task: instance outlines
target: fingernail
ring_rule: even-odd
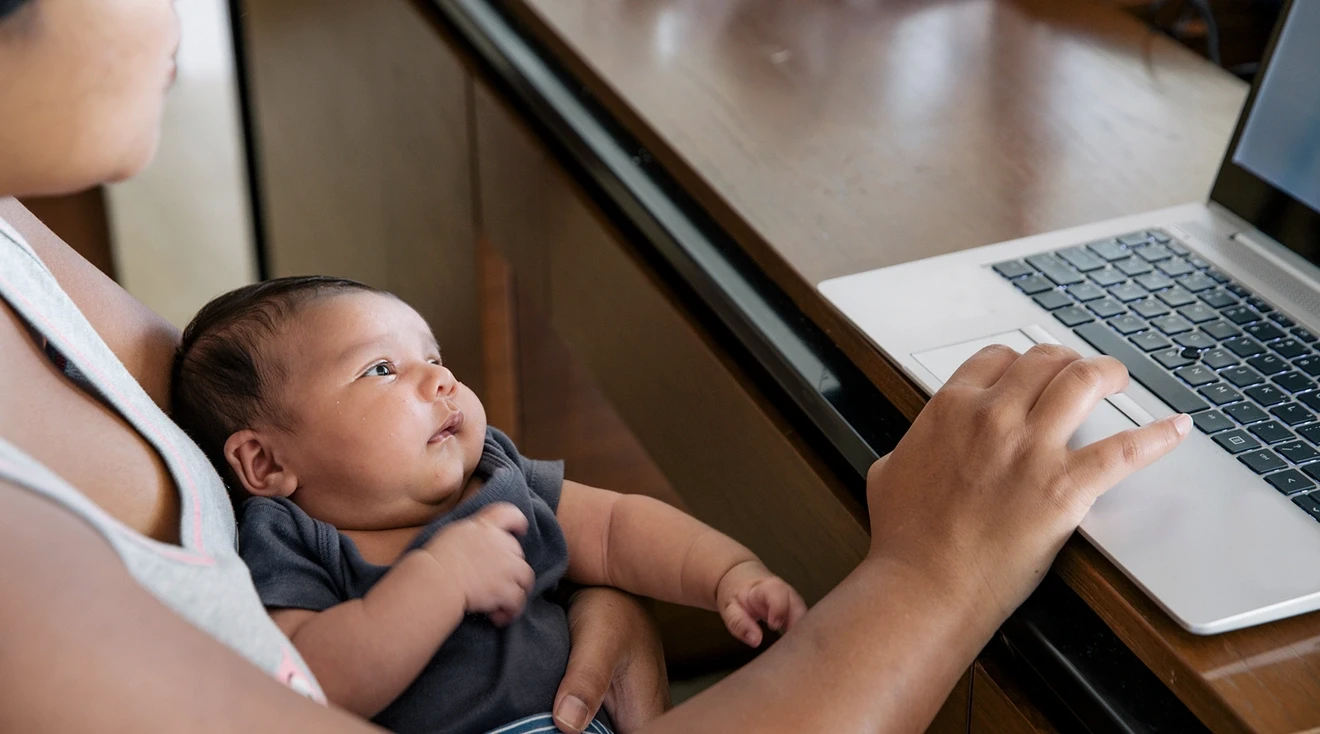
[[[555,714],[555,719],[561,723],[577,731],[583,730],[589,722],[589,712],[584,702],[575,696],[569,695],[562,700]]]
[[[1179,414],[1174,421],[1175,428],[1180,436],[1184,436],[1188,434],[1193,424],[1192,418],[1186,414]]]

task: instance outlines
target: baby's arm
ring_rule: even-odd
[[[557,513],[569,546],[569,578],[580,583],[611,586],[661,600],[718,611],[733,634],[751,646],[760,645],[762,634],[757,621],[765,621],[771,629],[786,630],[805,612],[805,605],[797,592],[767,570],[749,549],[687,514],[648,496],[622,494],[565,481]]]
[[[501,503],[443,529],[422,548],[408,553],[361,599],[351,600],[319,612],[301,609],[274,609],[270,615],[297,647],[331,702],[367,718],[380,712],[408,687],[468,612],[488,613],[498,625],[516,617],[524,605],[534,577],[513,534],[526,532],[526,518],[516,507]]]

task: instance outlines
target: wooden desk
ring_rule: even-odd
[[[507,20],[610,131],[636,143],[635,167],[683,204],[675,208],[734,245],[730,258],[750,265],[812,329],[820,331],[907,417],[919,412],[923,397],[816,295],[814,284],[829,277],[1205,197],[1245,93],[1244,85],[1106,6],[1049,0],[862,3],[739,2],[523,0],[506,2]],[[428,47],[426,63],[447,63],[474,80],[443,98],[467,113],[466,123],[430,120],[453,149],[472,151],[456,163],[426,158],[473,205],[476,230],[512,262],[523,298],[541,309],[693,510],[748,542],[814,598],[834,582],[866,546],[853,482],[831,463],[751,366],[765,355],[739,342],[738,324],[720,320],[719,303],[649,240],[676,236],[650,226],[646,206],[629,197],[628,176],[596,172],[592,146],[569,140],[534,93],[543,80],[520,78],[516,64],[494,61],[477,25],[454,22],[480,1],[417,2],[417,16],[394,0],[371,6],[246,0],[251,77],[263,79],[258,39],[296,38],[309,67],[339,55],[347,38],[376,38],[375,53],[388,55],[370,29],[430,19],[459,60],[443,61]],[[1088,545],[1074,540],[1055,566],[1058,575],[1167,689],[1213,731],[1293,732],[1320,726],[1320,615],[1311,615],[1208,639],[1185,634]],[[1046,731],[1052,719],[1000,655],[979,663],[954,695],[940,726]],[[296,115],[257,83],[256,107],[263,159],[281,155],[271,143]],[[655,389],[710,418],[695,438],[690,421],[658,411]],[[361,157],[374,147],[398,151],[382,132],[380,138],[327,138],[323,156],[349,145]],[[337,19],[353,21],[319,48],[312,33],[289,31],[297,10],[321,34]],[[272,199],[297,195],[298,173],[265,185],[268,217],[280,217]],[[373,87],[354,67],[354,105],[368,105]],[[414,193],[402,201],[372,199],[373,211],[415,210]],[[335,248],[332,233],[320,232],[306,252]],[[401,90],[432,110],[434,89]],[[302,133],[326,118],[304,108]],[[712,455],[711,444],[727,444],[733,459]],[[704,384],[707,393],[683,397],[692,384]]]

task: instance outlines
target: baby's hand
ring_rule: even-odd
[[[448,525],[427,542],[424,547],[444,569],[446,576],[464,595],[465,612],[487,614],[493,623],[502,627],[517,618],[522,611],[534,582],[534,572],[526,562],[517,537],[527,531],[527,519],[513,504],[496,503],[467,518]]]
[[[785,632],[805,614],[806,606],[800,595],[785,581],[772,574],[758,561],[747,561],[736,566],[726,573],[719,583],[717,591],[718,610],[731,634],[751,647],[758,647],[764,636],[757,622],[764,622],[772,630]]]

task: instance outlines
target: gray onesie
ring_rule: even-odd
[[[555,516],[563,481],[562,463],[531,460],[521,456],[508,436],[490,427],[476,474],[486,480],[482,488],[448,514],[434,520],[408,545],[408,551],[420,547],[447,524],[468,517],[494,502],[512,502],[529,520],[529,529],[519,540],[537,579],[522,617],[503,629],[495,627],[484,615],[468,615],[406,691],[374,719],[377,723],[397,732],[479,732],[532,715],[550,711],[568,661],[569,639],[565,610],[545,597],[561,580],[569,563],[565,538]],[[390,569],[364,561],[353,541],[325,522],[313,519],[288,499],[254,498],[244,504],[240,527],[240,550],[251,569],[260,598],[267,607],[288,607],[321,611],[346,601],[363,597]]]

